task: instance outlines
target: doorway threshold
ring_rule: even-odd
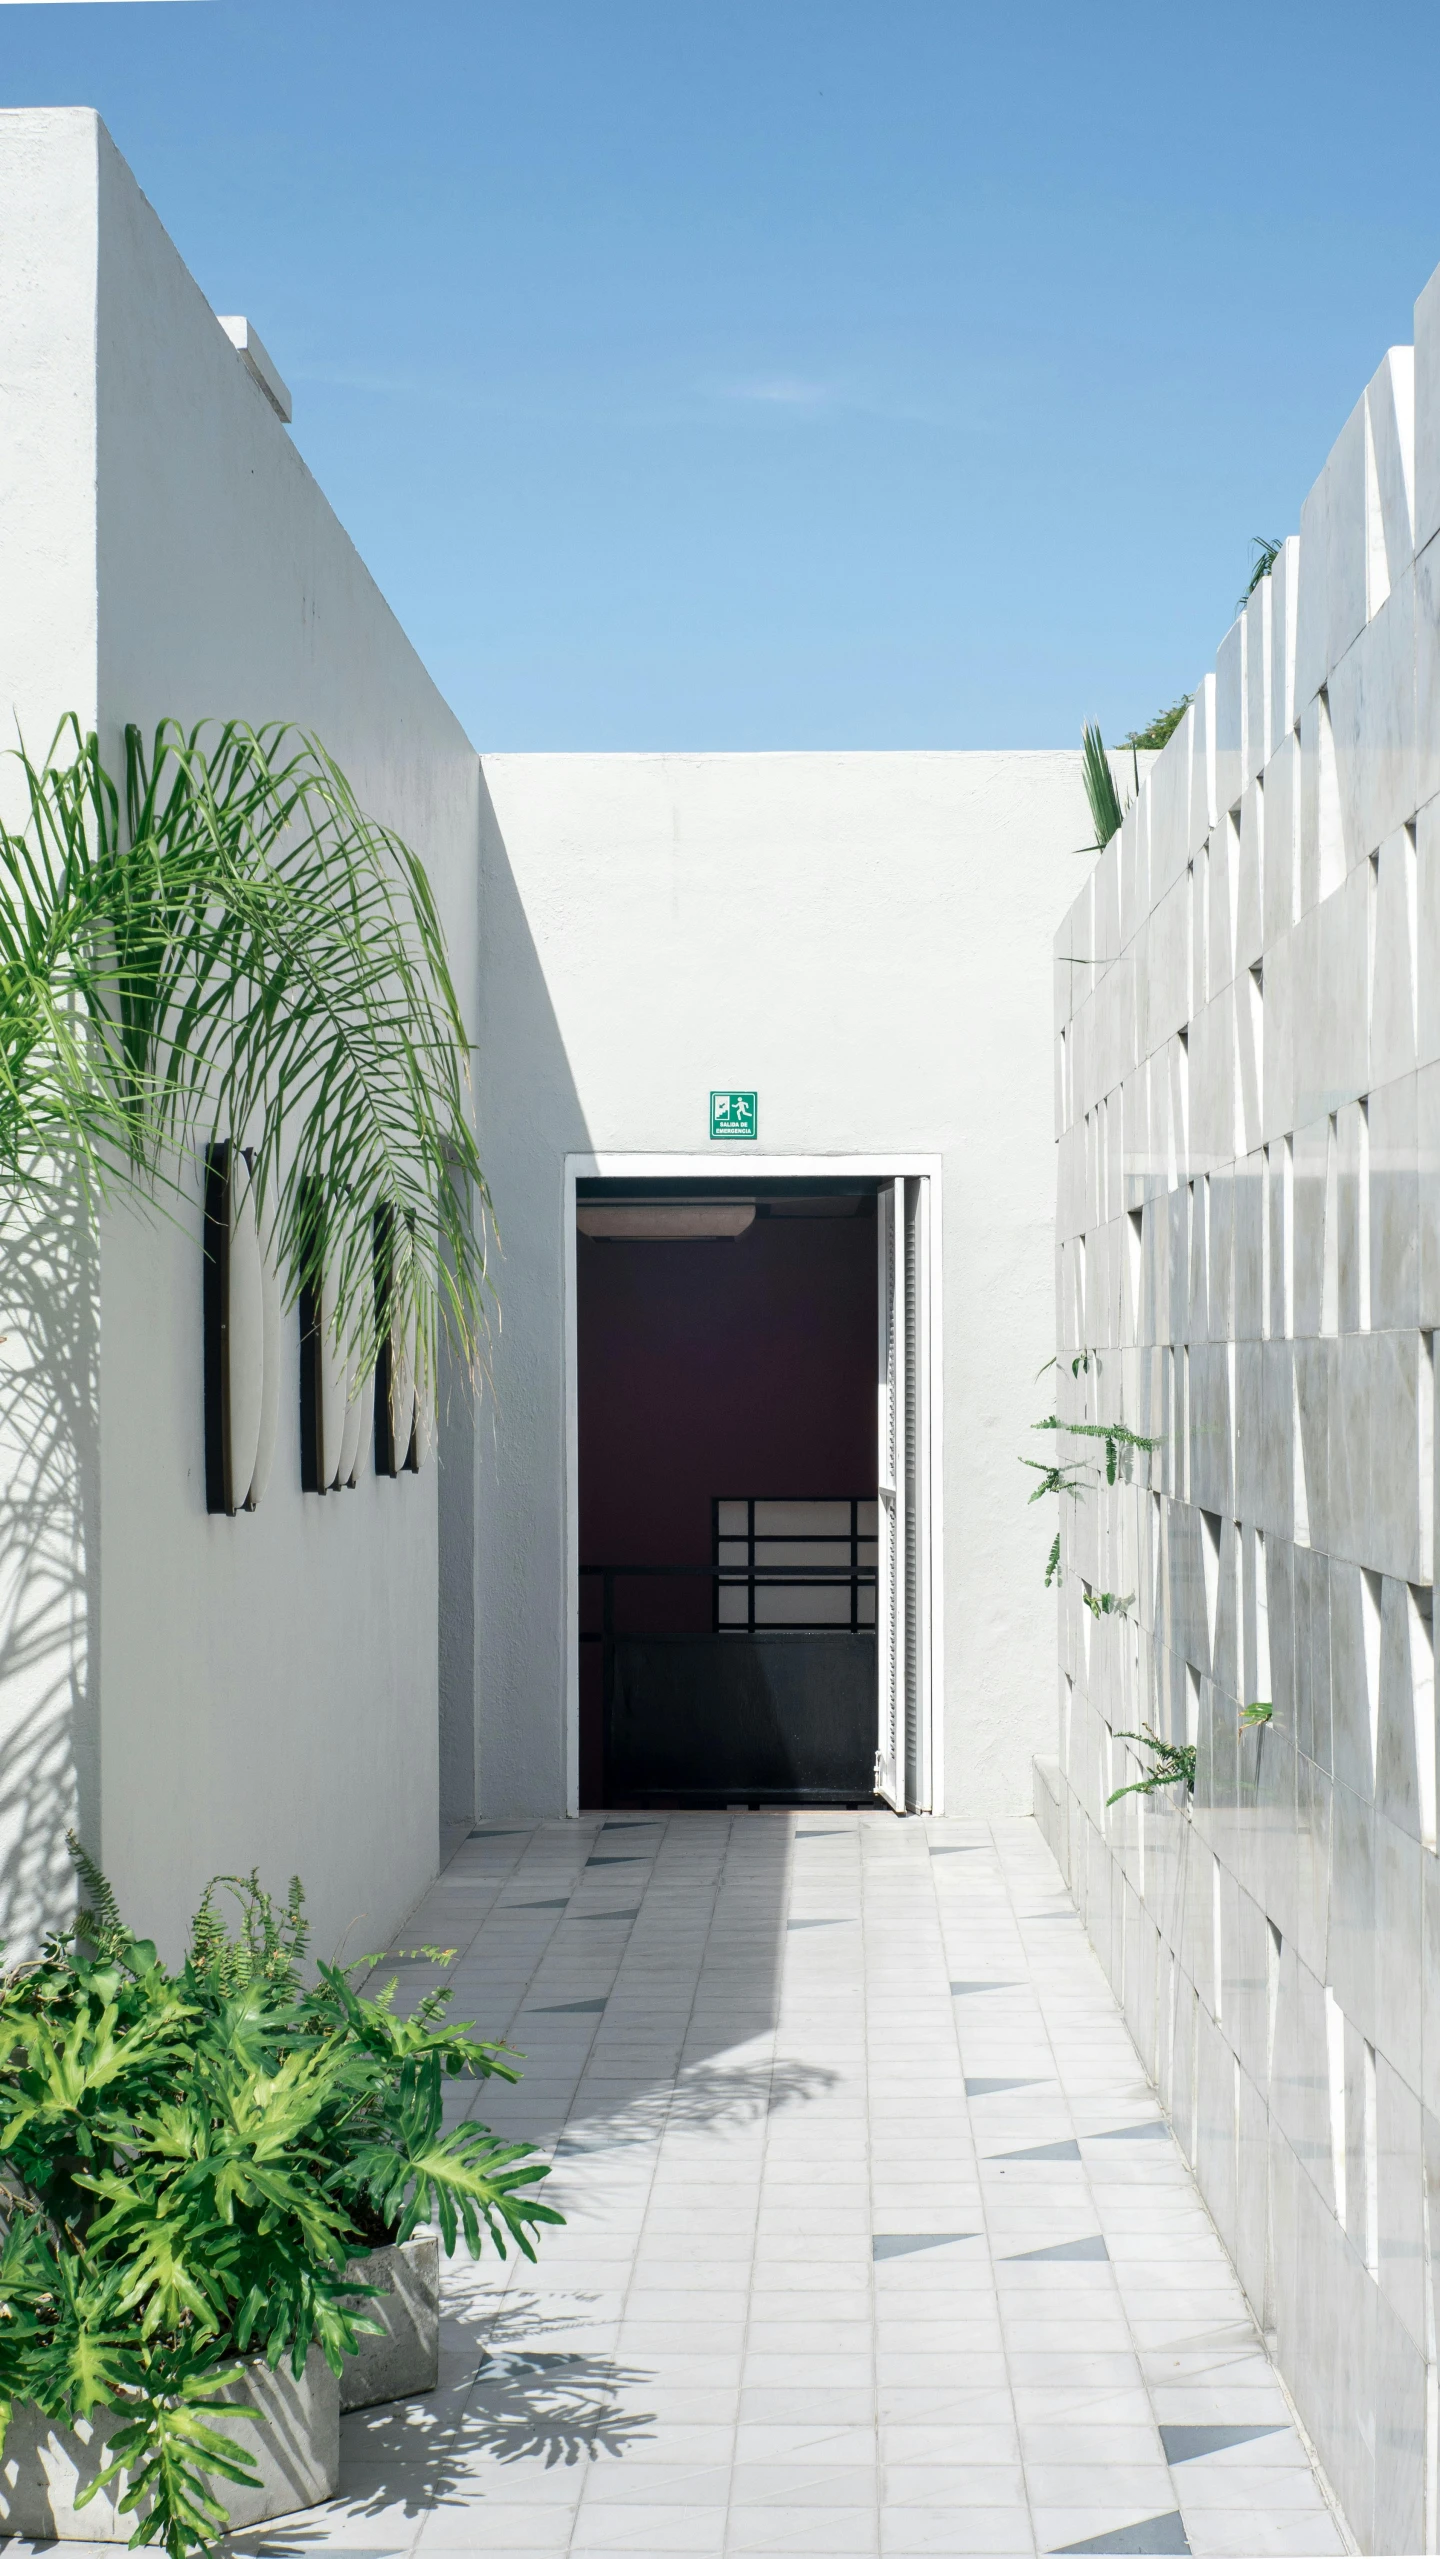
[[[650,1812],[715,1811],[735,1813],[772,1811],[791,1812],[824,1809],[862,1813],[892,1810],[875,1795],[854,1797],[838,1789],[774,1790],[759,1789],[743,1795],[732,1791],[697,1789],[678,1791],[633,1790],[592,1809],[606,1813],[640,1811]]]

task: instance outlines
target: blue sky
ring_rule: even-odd
[[[1069,746],[1092,715],[1115,737],[1194,684],[1230,617],[1255,533],[1282,535],[1385,345],[1412,336],[1411,304],[1440,255],[1440,13],[1429,3],[1219,0],[1203,11],[916,0],[505,0],[23,0],[0,11],[0,98],[96,105],[213,304],[250,315],[294,391],[295,438],[475,741],[489,748]]]

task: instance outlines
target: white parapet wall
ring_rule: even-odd
[[[1432,1598],[1435,1564],[1434,1355],[1440,1296],[1440,275],[1416,305],[1416,347],[1389,351],[1348,421],[1271,573],[1257,588],[1057,938],[1059,1412],[1156,1441],[1153,1454],[1120,1445],[1111,1489],[1102,1440],[1059,1436],[1055,1453],[1093,1466],[1090,1490],[1062,1503],[1059,1759],[1037,1768],[1036,1806],[1243,2281],[1364,2550],[1411,2553],[1438,2547],[1436,2286],[1440,2271],[1440,1883]],[[1106,1801],[1156,1762],[1124,1735],[1146,1728],[1195,1755],[1195,1784]]]
[[[0,1299],[0,1933],[20,1952],[67,1904],[64,1824],[78,1819],[137,1921],[174,1948],[205,1877],[258,1864],[272,1886],[299,1868],[310,1890],[317,1953],[383,1944],[434,1870],[437,1850],[437,1469],[383,1481],[361,1466],[357,1491],[326,1498],[300,1491],[297,1318],[290,1314],[275,1472],[254,1516],[208,1516],[204,1504],[198,1176],[191,1217],[108,1210],[94,1239],[82,1219],[5,1243]],[[74,711],[116,764],[123,722],[290,719],[319,732],[368,808],[416,846],[436,888],[466,1009],[475,991],[479,763],[304,465],[272,400],[200,292],[93,112],[76,110],[0,113],[0,741],[43,751],[61,715]],[[0,774],[12,817],[17,775]]]

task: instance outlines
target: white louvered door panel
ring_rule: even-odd
[[[903,1652],[904,1792],[907,1810],[931,1810],[928,1720],[925,1709],[929,1680],[927,1652],[929,1613],[927,1518],[926,1494],[929,1458],[928,1391],[921,1346],[928,1330],[926,1297],[928,1183],[912,1177],[904,1183],[903,1284],[903,1530],[904,1648]]]
[[[906,1373],[904,1241],[905,1235],[905,1185],[902,1179],[882,1186],[877,1201],[878,1288],[878,1456],[877,1649],[878,1723],[875,1768],[875,1793],[899,1812],[905,1807],[905,1696],[907,1648],[905,1616],[905,1377]]]

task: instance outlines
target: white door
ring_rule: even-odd
[[[924,1354],[928,1328],[925,1295],[927,1186],[925,1181],[913,1178],[884,1184],[878,1197],[878,1446],[879,1452],[877,1586],[878,1725],[875,1765],[875,1792],[898,1811],[928,1809],[930,1798],[927,1697],[928,1543],[925,1531],[929,1423]]]
[[[901,1657],[903,1710],[905,1802],[909,1811],[931,1810],[930,1721],[928,1488],[930,1439],[927,1350],[930,1336],[927,1290],[929,1182],[911,1177],[904,1182],[902,1274],[903,1313],[902,1414],[903,1438],[903,1523],[902,1568],[904,1647]]]
[[[905,1392],[904,1181],[896,1180],[881,1186],[877,1202],[878,1280],[878,1472],[877,1623],[878,1722],[875,1773],[875,1792],[898,1811],[905,1810],[905,1495],[908,1470],[905,1459]]]

